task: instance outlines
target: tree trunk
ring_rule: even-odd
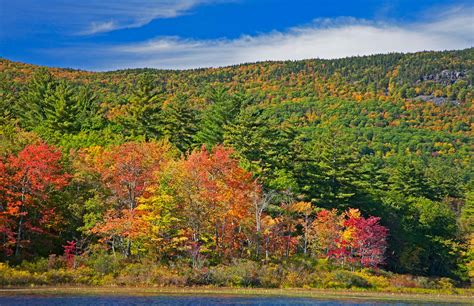
[[[20,254],[20,247],[22,231],[23,219],[23,215],[21,215],[20,218],[18,225],[18,230],[16,242],[15,255],[15,256],[19,256]]]
[[[265,255],[267,262],[269,258],[269,248],[268,250],[269,244],[269,237],[266,238],[265,249]]]
[[[15,256],[19,256],[20,254],[20,247],[22,231],[24,215],[23,216],[23,211],[25,196],[26,191],[24,186],[23,185],[22,190],[21,196],[20,219],[18,225],[18,230],[16,242],[15,252]]]

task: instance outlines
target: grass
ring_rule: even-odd
[[[272,289],[250,288],[232,288],[198,287],[176,288],[170,287],[73,287],[66,286],[62,287],[13,288],[0,289],[0,296],[25,295],[125,295],[130,296],[183,295],[204,296],[208,295],[231,296],[254,296],[265,297],[274,296],[308,298],[327,300],[344,300],[393,301],[416,302],[456,303],[469,304],[474,304],[474,292],[469,290],[456,294],[427,293],[387,292],[348,290],[308,289]]]

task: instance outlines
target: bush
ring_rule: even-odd
[[[64,268],[67,266],[64,260],[63,261],[63,257],[59,257],[54,254],[53,254],[49,256],[47,260],[48,261],[47,266],[47,270]]]
[[[75,283],[75,275],[76,271],[74,270],[59,269],[57,270],[52,270],[48,271],[43,274],[46,278],[47,283],[56,285],[63,284],[71,284]]]
[[[263,265],[259,270],[259,274],[260,284],[262,287],[269,288],[277,288],[281,287],[284,277],[285,279],[286,274],[284,270],[281,266],[276,264],[271,263],[269,264]]]
[[[306,285],[310,282],[311,274],[314,270],[313,266],[309,262],[301,261],[290,263],[285,265],[285,274],[281,286],[287,288],[293,288],[302,287]]]
[[[418,285],[416,281],[414,280],[412,276],[408,275],[395,275],[389,279],[389,282],[391,286],[398,288],[416,288]]]
[[[45,278],[35,273],[33,274],[27,271],[19,270],[10,267],[4,263],[0,263],[0,286],[23,286],[33,284],[46,284],[47,282]]]
[[[97,286],[110,284],[114,283],[113,280],[113,276],[109,274],[107,275],[103,275],[93,270],[91,267],[82,266],[74,270],[74,282],[78,284],[89,285]]]
[[[80,258],[82,257],[77,258],[78,263],[79,265],[83,264],[88,267],[92,268],[96,273],[103,275],[111,274],[116,275],[121,271],[122,271],[124,267],[121,263],[119,259],[112,255],[108,254],[105,252],[98,252],[91,255],[86,258]]]
[[[390,284],[389,279],[385,276],[380,275],[376,275],[370,271],[364,270],[365,271],[355,272],[355,276],[356,275],[366,280],[369,284],[371,288],[386,288],[390,286]]]
[[[46,258],[41,258],[33,262],[23,261],[22,262],[19,267],[20,269],[28,271],[32,273],[45,272],[49,270],[50,268],[50,260]]]
[[[259,286],[260,283],[258,275],[259,267],[257,263],[252,261],[244,260],[235,261],[231,266],[220,265],[210,269],[210,279],[212,284],[219,286],[246,287]]]
[[[162,266],[157,266],[152,271],[152,283],[156,285],[163,286],[184,286],[187,282],[187,277],[179,274],[176,270],[169,269],[168,267]]]
[[[116,283],[120,285],[128,285],[147,284],[151,284],[152,280],[150,266],[139,263],[132,264],[128,264],[121,270],[116,278]]]
[[[341,271],[336,271],[333,275],[333,281],[329,284],[329,287],[336,288],[350,288],[354,287],[365,288],[369,288],[372,286],[371,285],[365,278],[358,275],[354,273],[347,271],[339,270]]]
[[[452,291],[456,288],[454,281],[448,278],[415,277],[408,275],[399,275],[377,270],[366,269],[355,272],[344,270],[333,270],[323,263],[302,259],[292,260],[281,263],[269,263],[263,264],[248,260],[238,260],[229,265],[220,265],[209,268],[193,269],[185,265],[177,266],[157,265],[151,262],[131,263],[126,263],[106,254],[97,254],[86,259],[81,259],[82,263],[77,269],[55,268],[49,268],[51,263],[58,263],[57,258],[52,257],[31,262],[22,262],[19,266],[14,268],[4,263],[0,263],[0,286],[54,285],[79,284],[95,286],[108,285],[124,285],[133,286],[142,285],[165,286],[192,286],[209,285],[235,287],[293,288],[309,287],[318,288],[373,288],[382,289],[391,287],[400,288],[420,288],[434,290]]]
[[[438,288],[440,289],[449,290],[453,290],[455,287],[454,281],[452,279],[448,278],[440,278],[437,282]]]
[[[187,276],[186,284],[191,286],[198,285],[207,285],[211,284],[211,279],[210,272],[208,268],[203,268],[199,269],[188,269],[185,273]]]

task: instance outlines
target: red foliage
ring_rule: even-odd
[[[346,220],[344,226],[354,228],[354,238],[351,244],[356,257],[362,266],[369,267],[376,267],[383,263],[384,259],[384,255],[387,245],[386,238],[388,234],[388,229],[380,224],[379,223],[380,218],[372,216],[366,219],[362,217],[356,218],[353,217]]]
[[[377,267],[383,263],[384,259],[384,255],[387,245],[386,239],[388,234],[388,229],[378,223],[381,218],[373,217],[365,218],[361,216],[359,211],[355,209],[350,209],[345,213],[339,216],[336,210],[323,210],[319,212],[312,224],[312,234],[315,238],[314,247],[319,251],[322,256],[335,259],[339,261],[343,264],[345,263],[367,267]]]
[[[241,250],[245,237],[242,227],[244,223],[251,219],[252,192],[255,190],[254,181],[251,174],[240,167],[237,159],[232,157],[233,150],[224,148],[223,146],[217,146],[213,148],[212,152],[208,152],[205,147],[193,152],[185,162],[185,170],[188,175],[199,202],[205,203],[207,219],[210,227],[209,232],[214,232],[214,242],[216,251],[227,255]]]
[[[68,268],[74,268],[75,266],[76,247],[76,241],[67,241],[67,244],[63,246],[64,250],[64,254]]]
[[[138,202],[138,198],[146,196],[146,187],[150,186],[155,177],[156,173],[165,162],[169,160],[169,155],[171,151],[169,146],[156,143],[129,142],[121,145],[109,148],[101,153],[100,156],[93,156],[91,159],[86,156],[82,157],[89,163],[89,168],[98,173],[104,186],[110,190],[112,194],[107,200],[111,207],[104,217],[104,222],[96,225],[92,232],[99,233],[107,238],[114,236],[118,236],[131,239],[137,235],[143,228],[142,220],[139,217],[142,212],[137,211]],[[130,239],[128,245],[128,250],[130,247]],[[126,253],[129,255],[130,250]]]
[[[55,148],[43,143],[28,145],[16,155],[10,155],[6,160],[6,164],[0,163],[0,181],[2,186],[0,190],[0,196],[4,206],[1,212],[0,219],[3,223],[0,227],[0,232],[5,238],[2,247],[7,254],[12,254],[12,245],[16,246],[15,252],[18,256],[21,247],[30,241],[25,238],[27,232],[46,233],[45,229],[60,222],[60,217],[55,212],[55,208],[48,203],[49,194],[52,190],[64,188],[68,183],[70,176],[64,173],[60,163],[62,154]]]
[[[166,151],[168,148],[162,147],[154,143],[141,143],[129,142],[109,149],[104,152],[95,165],[95,169],[99,172],[105,185],[113,191],[118,201],[129,209],[135,208],[136,204],[136,199],[143,195],[146,186],[160,166],[165,161]]]

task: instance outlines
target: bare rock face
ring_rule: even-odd
[[[432,95],[422,95],[415,97],[414,100],[429,102],[431,102],[437,105],[448,104],[458,105],[461,103],[457,100],[450,100],[445,97],[436,97]]]
[[[434,74],[428,74],[421,77],[420,81],[433,81],[436,83],[444,84],[445,85],[449,85],[454,83],[459,80],[465,79],[466,77],[466,72],[464,71],[442,70],[441,72]]]

